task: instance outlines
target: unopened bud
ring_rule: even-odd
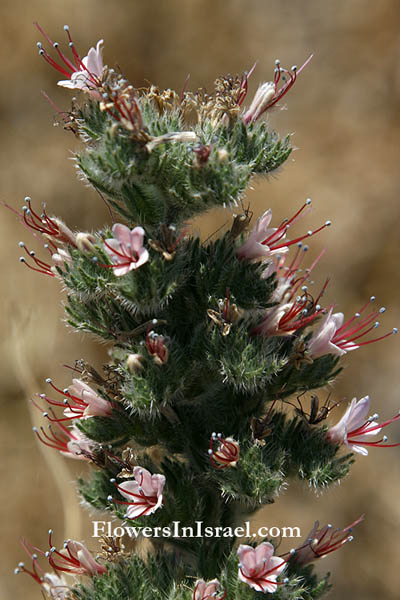
[[[47,237],[56,237],[60,241],[75,246],[76,244],[75,239],[75,235],[60,219],[56,217],[52,217],[51,220],[58,228],[59,232],[57,235]]]
[[[93,244],[96,240],[96,239],[92,234],[84,232],[78,232],[75,237],[75,243],[79,250],[83,253],[90,252],[94,252],[95,248]]]
[[[258,118],[268,107],[271,101],[275,95],[275,85],[271,82],[266,82],[261,85],[258,89],[249,108],[246,112],[243,117],[244,122],[247,126],[247,124],[255,122]]]
[[[130,354],[127,358],[126,365],[129,371],[133,374],[135,374],[142,369],[143,369],[143,363],[142,365],[143,356],[140,354]]]
[[[224,149],[220,149],[217,153],[217,158],[218,162],[227,162],[228,158],[229,158],[229,154],[227,150],[223,148]]]

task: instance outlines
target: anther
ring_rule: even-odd
[[[24,257],[20,257],[19,260],[22,264],[23,263],[25,262],[25,258]]]
[[[375,296],[371,296],[370,299],[371,302],[375,301]]]
[[[18,565],[19,568],[24,568],[24,562],[19,562]]]
[[[332,222],[329,220],[325,222],[325,226],[327,226],[327,227],[331,226]]]
[[[52,383],[52,379],[50,378],[46,378],[45,383],[50,384]]]
[[[310,205],[312,201],[311,198],[307,198],[305,202],[306,205]]]
[[[69,26],[68,25],[64,25],[64,31],[68,32],[69,30]]]
[[[113,497],[110,495],[108,495],[107,498],[108,501],[111,502],[113,501]]]
[[[111,478],[110,481],[110,483],[115,483],[116,481],[116,479],[115,478]]]
[[[382,307],[379,309],[379,313],[382,314],[386,311],[386,307]]]
[[[398,332],[398,328],[394,327],[396,328],[393,328],[392,332],[394,333],[392,334],[397,334]]]

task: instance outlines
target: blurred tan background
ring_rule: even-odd
[[[38,204],[46,201],[49,212],[60,215],[69,225],[82,230],[100,225],[109,217],[97,195],[78,182],[70,152],[78,144],[72,135],[53,125],[53,110],[39,93],[44,88],[58,105],[68,110],[71,93],[56,87],[57,73],[40,60],[34,43],[40,38],[32,24],[37,19],[53,39],[64,42],[63,24],[68,23],[81,55],[102,36],[105,40],[105,63],[119,66],[135,86],[150,80],[160,86],[181,89],[188,72],[191,76],[190,87],[212,87],[213,80],[221,74],[242,72],[258,59],[257,69],[251,79],[249,99],[260,81],[270,79],[276,57],[286,66],[299,65],[314,51],[315,57],[285,100],[288,111],[274,111],[270,121],[282,134],[293,132],[296,151],[279,176],[257,183],[247,197],[256,216],[271,206],[277,220],[290,215],[308,195],[314,200],[315,211],[297,227],[305,231],[331,218],[335,226],[312,242],[314,255],[324,246],[328,249],[314,276],[319,281],[331,276],[327,299],[350,315],[372,294],[389,309],[383,319],[382,332],[400,324],[399,225],[400,208],[398,166],[400,71],[399,1],[395,0],[290,1],[286,0],[85,0],[2,0],[0,7],[1,83],[0,91],[1,169],[0,199],[20,209],[27,194]],[[12,570],[24,556],[18,540],[22,535],[43,548],[49,526],[55,530],[58,543],[66,537],[88,539],[91,533],[89,512],[79,509],[72,480],[83,468],[38,445],[30,428],[42,420],[38,411],[31,411],[27,397],[44,389],[44,378],[50,376],[63,388],[71,379],[62,365],[83,357],[100,366],[106,358],[105,349],[63,327],[62,295],[56,281],[29,271],[18,263],[20,238],[32,245],[32,239],[5,208],[0,223],[3,248],[0,256],[2,272],[0,360],[1,376],[1,525],[2,545],[0,599],[40,598],[40,591],[27,576],[13,576]],[[360,526],[354,542],[319,563],[321,572],[331,568],[335,585],[331,598],[397,600],[400,581],[398,565],[400,530],[400,449],[372,449],[368,458],[358,457],[349,478],[318,498],[303,485],[291,484],[279,501],[256,519],[261,525],[299,525],[306,536],[315,519],[343,527],[365,511],[368,519]],[[393,338],[350,354],[334,390],[334,398],[370,395],[381,417],[391,417],[399,408],[399,338]],[[231,218],[229,212],[218,211],[195,223],[195,228],[209,234]],[[392,426],[391,442],[400,442],[400,426]],[[289,541],[281,543],[282,552],[292,547]],[[89,546],[97,550],[97,541],[89,541]]]

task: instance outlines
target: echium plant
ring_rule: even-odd
[[[369,416],[370,398],[354,399],[338,423],[328,427],[324,422],[336,406],[306,393],[328,385],[340,371],[339,361],[345,354],[396,332],[373,337],[381,309],[371,310],[372,298],[349,320],[322,301],[325,289],[311,293],[309,278],[321,255],[307,268],[305,241],[331,225],[327,222],[314,231],[291,232],[310,209],[307,199],[294,215],[277,222],[268,209],[252,226],[249,208],[233,216],[229,230],[205,242],[188,233],[188,223],[195,216],[217,206],[238,207],[251,178],[276,171],[291,154],[290,142],[271,131],[262,117],[290,90],[303,67],[287,70],[276,61],[272,82],[262,84],[245,110],[249,74],[218,78],[214,93],[164,90],[153,87],[135,89],[120,73],[102,63],[102,40],[81,59],[66,27],[70,50],[66,53],[43,32],[38,53],[62,75],[61,86],[82,91],[81,101],[59,115],[84,145],[75,155],[80,174],[104,197],[119,221],[93,232],[76,232],[27,197],[18,219],[44,241],[49,259],[37,257],[22,241],[23,261],[32,270],[59,279],[67,293],[66,310],[69,324],[78,331],[91,333],[110,344],[110,359],[102,374],[80,359],[74,367],[75,377],[66,387],[47,378],[48,390],[33,400],[49,424],[33,430],[42,443],[68,457],[89,463],[90,475],[78,481],[82,500],[128,526],[147,527],[164,534],[154,538],[147,556],[126,549],[118,538],[104,537],[102,553],[94,554],[80,541],[66,540],[60,550],[49,531],[49,548],[43,551],[24,541],[30,564],[20,563],[15,572],[28,572],[50,598],[87,600],[143,599],[200,600],[250,600],[268,592],[284,600],[320,598],[329,589],[328,577],[318,578],[312,564],[352,539],[351,528],[363,518],[355,513],[353,523],[339,530],[316,522],[309,534],[296,548],[278,548],[272,539],[239,539],[244,517],[273,502],[289,477],[298,477],[317,490],[342,479],[348,472],[355,452],[367,455],[369,446],[390,446],[380,432],[400,415],[378,423],[378,415]],[[223,531],[223,535],[175,537],[170,532],[173,522],[194,530]]]

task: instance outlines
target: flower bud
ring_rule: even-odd
[[[94,252],[95,248],[93,244],[97,240],[92,234],[85,232],[78,232],[75,237],[75,243],[79,250],[83,253],[90,252]]]
[[[276,92],[275,85],[271,82],[266,82],[259,87],[248,110],[244,115],[243,118],[245,124],[254,123],[258,118],[268,107],[271,101],[274,97]]]
[[[142,363],[143,357],[141,354],[130,354],[127,358],[126,365],[128,369],[132,374],[136,374],[137,373],[144,368]]]

